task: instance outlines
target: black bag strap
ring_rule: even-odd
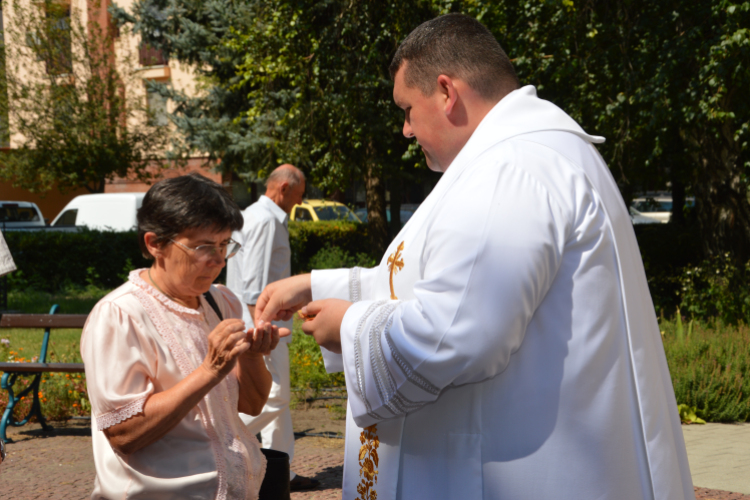
[[[210,291],[206,291],[203,295],[206,300],[215,312],[221,321],[224,319],[218,305]]]

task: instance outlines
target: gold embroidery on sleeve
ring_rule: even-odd
[[[397,296],[395,294],[393,280],[394,275],[398,273],[403,267],[404,263],[401,253],[404,248],[404,242],[402,241],[397,248],[395,252],[388,257],[387,263],[389,268],[390,274],[389,279],[391,295],[391,300],[397,300]]]
[[[362,431],[360,437],[361,446],[359,454],[359,461],[361,482],[357,487],[357,491],[359,495],[356,500],[377,500],[377,491],[374,489],[377,482],[379,460],[377,450],[379,446],[379,439],[377,435],[377,424],[373,424]]]

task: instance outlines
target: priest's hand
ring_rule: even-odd
[[[263,328],[265,324],[275,320],[285,321],[291,319],[294,313],[305,305],[312,301],[311,282],[311,274],[305,274],[284,279],[270,284],[265,288],[256,302],[254,323],[257,328]]]
[[[314,337],[317,343],[328,350],[335,353],[341,353],[340,329],[345,313],[353,303],[338,299],[327,299],[311,302],[300,310],[300,314],[305,320],[302,326],[303,332]]]

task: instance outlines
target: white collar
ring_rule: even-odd
[[[470,138],[451,164],[446,173],[454,171],[452,175],[456,175],[463,165],[468,164],[481,153],[498,143],[516,136],[534,132],[549,131],[563,131],[572,133],[591,143],[602,143],[606,140],[602,137],[589,135],[568,115],[554,104],[538,97],[534,86],[529,85],[513,91],[500,100],[483,119]]]
[[[277,220],[285,225],[289,217],[287,213],[278,206],[275,202],[265,195],[261,195],[258,202],[267,208],[277,219]]]

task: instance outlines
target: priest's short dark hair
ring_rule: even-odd
[[[407,86],[419,88],[423,95],[430,96],[436,89],[438,76],[442,74],[463,80],[482,97],[488,100],[497,101],[510,92],[520,87],[518,78],[510,60],[498,42],[489,30],[477,20],[464,14],[453,13],[437,17],[420,25],[410,33],[398,48],[389,67],[390,75],[394,79],[400,68],[408,61],[403,78]]]

